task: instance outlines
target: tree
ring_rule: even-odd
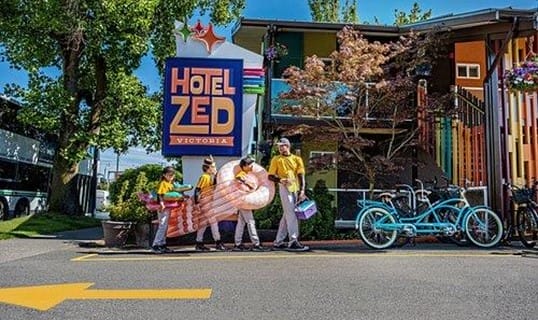
[[[404,25],[414,23],[420,21],[426,20],[430,18],[432,14],[432,10],[431,9],[423,13],[422,14],[422,10],[417,2],[415,2],[409,13],[404,12],[397,9],[394,10],[394,16],[395,18],[394,25]]]
[[[162,72],[165,58],[174,54],[175,47],[173,34],[174,20],[189,16],[198,8],[203,15],[208,10],[213,23],[226,24],[237,18],[244,7],[245,0],[192,0],[176,1],[154,0],[64,0],[32,1],[0,0],[0,42],[4,48],[0,55],[14,67],[27,70],[30,78],[27,89],[11,85],[6,91],[23,101],[26,107],[21,119],[45,130],[58,133],[58,151],[53,168],[52,191],[50,199],[50,210],[73,214],[77,212],[76,201],[78,195],[70,193],[80,160],[86,157],[89,147],[107,148],[111,147],[120,152],[132,145],[143,145],[149,148],[158,148],[160,132],[159,122],[160,116],[159,95],[148,95],[147,89],[132,72],[141,64],[141,58],[151,50],[158,68]],[[58,76],[53,76],[43,71],[53,69]]]
[[[441,53],[443,37],[433,33],[422,37],[413,32],[401,38],[396,42],[387,43],[369,42],[358,31],[346,26],[337,36],[339,43],[339,49],[331,54],[333,65],[327,66],[317,56],[307,57],[304,69],[290,67],[283,73],[291,87],[290,91],[281,96],[285,105],[281,111],[290,114],[312,116],[325,122],[324,129],[317,126],[315,131],[307,126],[300,132],[304,135],[314,134],[317,139],[338,140],[340,148],[336,156],[339,169],[363,177],[372,190],[379,175],[394,173],[401,169],[399,159],[406,159],[404,151],[415,143],[418,129],[416,122],[420,110],[414,102],[417,84],[416,71],[426,65],[431,66]],[[431,104],[427,109],[432,112],[445,105],[446,99],[429,99]],[[318,168],[325,168],[334,164],[332,159],[322,158],[311,163]],[[297,134],[297,127],[292,129]]]
[[[357,23],[359,22],[357,4],[357,0],[346,0],[342,6],[341,4],[341,0],[307,0],[311,11],[312,20],[316,22],[334,22]]]

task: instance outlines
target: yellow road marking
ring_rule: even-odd
[[[395,257],[409,258],[414,257],[477,257],[486,258],[505,257],[514,253],[503,254],[481,253],[365,253],[329,254],[314,253],[286,254],[272,254],[268,253],[260,254],[238,255],[207,255],[197,254],[186,256],[181,256],[181,253],[177,253],[173,256],[125,257],[106,257],[96,258],[97,254],[91,254],[72,259],[71,261],[83,262],[102,261],[163,261],[186,260],[213,260],[266,259],[313,258],[342,258]]]
[[[107,290],[103,289],[93,290],[88,289],[94,283],[69,283],[65,284],[4,288],[0,288],[0,302],[45,311],[53,307],[66,300],[86,300],[137,299],[209,299],[212,293],[212,289],[117,289]]]
[[[84,260],[91,257],[96,256],[98,256],[98,254],[89,254],[87,255],[86,255],[79,257],[71,259],[71,261],[79,261]]]

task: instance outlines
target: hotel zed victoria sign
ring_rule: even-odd
[[[166,60],[164,94],[163,131],[163,156],[204,155],[211,154],[217,156],[241,156],[243,79],[242,80],[243,61],[239,59],[177,58],[170,58]]]

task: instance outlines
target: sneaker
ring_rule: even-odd
[[[211,250],[207,247],[201,242],[197,242],[195,246],[195,250],[198,251],[202,252],[206,251],[210,251]]]
[[[297,241],[292,241],[288,247],[288,250],[295,251],[307,251],[311,249],[307,246],[302,245],[302,244]]]
[[[156,254],[162,254],[164,252],[162,248],[162,246],[152,246],[151,249],[152,252]]]
[[[163,253],[172,253],[175,251],[171,249],[166,246],[162,246],[161,249]]]
[[[223,245],[222,241],[216,241],[216,250],[221,251],[225,251],[228,249]]]
[[[265,251],[265,248],[263,246],[259,245],[254,245],[251,249],[252,251],[261,252]]]
[[[287,248],[287,245],[283,242],[279,243],[274,243],[273,245],[273,249],[276,250],[282,250]]]
[[[242,244],[238,244],[240,245],[235,245],[232,249],[232,251],[244,251],[248,249]]]

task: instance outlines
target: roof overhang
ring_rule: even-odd
[[[518,19],[519,25],[517,33],[523,36],[535,31],[538,14],[538,9],[517,9],[505,8],[503,9],[487,9],[459,14],[450,14],[403,26],[359,24],[352,25],[367,37],[384,38],[395,38],[412,30],[419,32],[424,32],[434,29],[438,29],[442,31],[460,31],[464,37],[479,38],[485,34],[502,33],[509,29],[514,19]],[[279,31],[294,32],[337,32],[347,25],[342,23],[325,23],[315,22],[241,18],[235,25],[232,31],[232,41],[253,51],[260,52],[263,38],[269,28],[275,28]]]
[[[505,9],[485,9],[483,10],[475,11],[456,15],[452,14],[438,17],[415,23],[407,25],[401,27],[401,31],[405,33],[411,30],[418,31],[427,31],[435,28],[439,28],[444,31],[450,31],[473,28],[500,23],[508,23],[513,21],[513,19],[517,17],[520,21],[533,21],[538,10]]]

